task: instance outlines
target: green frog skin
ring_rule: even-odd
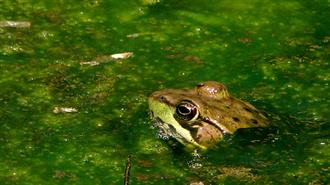
[[[206,149],[213,146],[223,139],[224,135],[228,134],[232,134],[239,129],[255,127],[265,127],[269,126],[269,121],[264,114],[249,103],[233,97],[229,94],[225,85],[214,81],[209,81],[198,84],[195,88],[190,89],[166,89],[152,93],[149,99],[149,106],[152,119],[163,134],[174,138],[187,147]]]

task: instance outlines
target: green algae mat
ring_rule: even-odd
[[[330,93],[330,0],[207,0],[144,0],[126,1],[104,0],[79,1],[75,0],[43,1],[21,0],[0,0],[0,184],[85,184],[123,184],[126,161],[131,155],[129,184],[305,184],[318,185],[330,183],[330,125],[329,121]],[[164,142],[157,134],[149,118],[147,101],[150,94],[158,89],[191,87],[206,80],[223,82],[234,96],[250,102],[267,113],[275,126],[265,130],[247,130],[227,138],[215,148],[204,153],[192,153]]]

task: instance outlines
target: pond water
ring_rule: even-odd
[[[314,184],[330,184],[330,127],[329,123],[330,91],[329,85],[330,79],[330,2],[326,0],[222,0],[218,1],[186,0],[142,0],[128,1],[103,0],[79,1],[75,0],[43,1],[21,0],[1,0],[0,14],[0,184],[123,184],[126,159],[131,156],[130,184]],[[195,154],[173,148],[159,138],[148,116],[147,98],[153,91],[166,88],[179,88],[190,87],[205,80],[213,80],[225,83],[233,95],[250,102],[269,114],[276,127],[262,131],[252,130],[242,131],[220,143],[218,147],[205,153]],[[121,60],[112,55],[126,52],[134,53]]]

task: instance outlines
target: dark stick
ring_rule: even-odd
[[[131,166],[131,156],[129,155],[127,159],[125,170],[124,179],[124,185],[129,185],[129,178]]]

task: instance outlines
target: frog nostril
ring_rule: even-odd
[[[201,83],[197,84],[197,87],[199,88],[204,86],[204,83]]]
[[[164,96],[160,96],[159,99],[159,101],[164,102],[166,101],[166,98]]]

